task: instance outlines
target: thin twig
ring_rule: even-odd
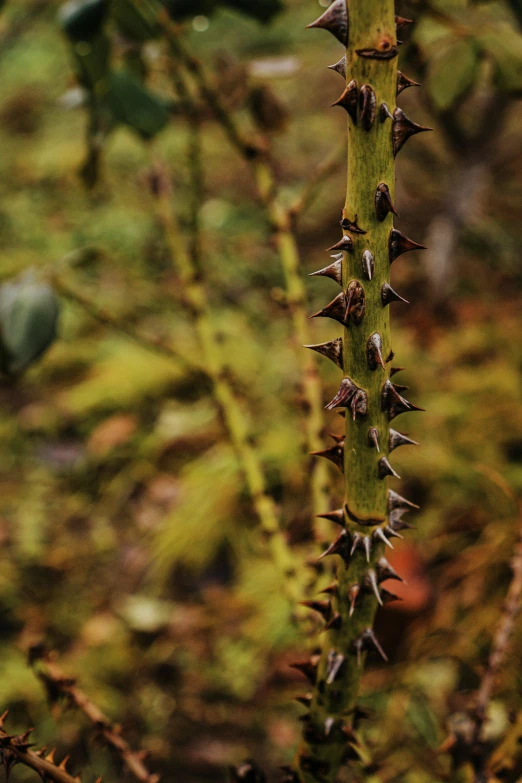
[[[198,362],[193,354],[187,355],[159,336],[148,335],[138,331],[131,325],[116,317],[107,310],[101,307],[89,297],[68,282],[59,273],[53,273],[50,278],[53,286],[64,298],[78,305],[94,319],[103,325],[121,334],[147,350],[174,361],[193,372],[197,372],[207,374],[203,363]]]
[[[482,725],[486,718],[488,708],[499,672],[504,662],[508,652],[516,621],[522,607],[522,514],[521,516],[521,527],[511,563],[512,577],[502,613],[493,642],[486,670],[484,675],[476,698],[475,709],[478,722]]]
[[[121,760],[126,769],[130,772],[135,779],[141,783],[158,783],[160,779],[159,775],[151,773],[144,763],[146,753],[133,750],[129,744],[122,736],[118,728],[88,697],[76,684],[76,680],[65,675],[61,669],[49,655],[38,650],[31,663],[38,663],[37,674],[46,687],[47,691],[55,699],[59,696],[63,696],[87,718],[96,732],[102,737],[105,743]]]
[[[288,211],[294,223],[296,219],[302,215],[312,204],[324,183],[339,169],[340,161],[344,155],[345,149],[343,144],[340,144],[330,153],[326,157],[323,161],[318,164],[307,181],[302,188],[301,192],[289,207]]]
[[[506,659],[516,622],[522,606],[522,507],[520,519],[519,533],[511,562],[512,577],[498,626],[494,636],[488,662],[476,696],[473,710],[465,716],[460,715],[450,735],[440,749],[449,752],[453,760],[454,781],[460,781],[462,769],[472,769],[474,783],[486,783],[498,768],[507,762],[515,764],[522,761],[518,741],[522,731],[520,717],[508,732],[502,743],[492,754],[490,747],[483,737],[483,729],[487,719],[488,709],[500,670]]]
[[[246,159],[250,161],[263,156],[266,152],[265,146],[260,139],[248,138],[241,131],[216,90],[208,79],[205,72],[198,59],[191,55],[182,42],[179,35],[177,26],[173,23],[164,7],[157,5],[157,19],[164,33],[173,54],[177,60],[182,62],[186,68],[195,78],[199,85],[202,96],[207,103],[232,144]],[[143,0],[136,0],[139,6],[143,5]]]

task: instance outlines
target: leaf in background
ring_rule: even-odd
[[[216,5],[215,0],[165,0],[164,4],[168,11],[170,16],[175,19],[181,19],[192,16],[204,14],[207,15],[213,11]]]
[[[500,22],[494,25],[484,26],[484,32],[477,36],[478,43],[494,62],[495,68],[495,82],[502,91],[517,96],[522,94],[522,35],[518,32],[507,22]]]
[[[24,370],[41,356],[55,339],[59,310],[58,300],[53,290],[48,284],[36,281],[32,273],[26,273],[20,280],[4,284],[0,289],[0,368],[7,373],[18,373]]]
[[[108,72],[111,48],[110,41],[104,29],[104,23],[107,17],[108,9],[108,0],[72,0],[62,6],[58,14],[58,20],[65,34],[71,42],[75,70],[80,83],[91,92],[97,91],[99,96],[104,90],[99,88],[99,83],[106,78]]]
[[[424,695],[420,694],[412,694],[410,701],[406,710],[406,714],[410,722],[430,747],[435,748],[440,744],[439,736],[438,723]]]
[[[241,487],[236,459],[229,445],[219,444],[188,465],[181,474],[182,496],[177,506],[164,520],[155,545],[159,570],[167,574],[176,564],[183,563],[197,569],[203,569],[215,555],[225,540],[235,543],[240,535],[235,511],[238,493]]]
[[[125,125],[131,128],[144,139],[149,140],[159,133],[167,124],[169,120],[169,114],[163,100],[149,90],[140,82],[125,71],[113,71],[109,78],[109,88],[105,100],[113,118],[117,123]]]
[[[58,18],[63,30],[70,39],[74,42],[88,41],[94,37],[99,33],[108,13],[108,4],[107,0],[72,0],[63,5],[59,11]]]
[[[447,110],[466,94],[473,85],[477,70],[478,60],[476,49],[471,42],[465,39],[450,38],[445,44],[440,45],[429,61],[427,85],[433,100],[439,110]]]
[[[78,80],[89,92],[98,98],[102,98],[107,89],[107,82],[111,51],[111,45],[110,40],[106,34],[102,32],[89,41],[80,42],[72,48],[74,67]]]

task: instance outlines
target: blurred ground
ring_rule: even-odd
[[[287,620],[283,599],[273,588],[271,566],[260,550],[254,517],[235,459],[203,381],[97,323],[75,305],[63,301],[59,338],[42,361],[17,380],[4,380],[0,392],[0,710],[7,706],[18,729],[35,724],[40,742],[58,739],[60,751],[70,752],[75,766],[110,781],[127,780],[77,715],[48,709],[42,687],[26,665],[24,649],[42,639],[61,654],[62,665],[126,731],[130,740],[152,751],[152,767],[180,783],[225,780],[225,766],[252,755],[271,768],[290,759],[298,734],[300,708],[291,701],[303,684],[287,665],[308,642]],[[504,114],[492,146],[477,152],[483,167],[472,199],[465,186],[476,173],[463,147],[451,143],[447,111],[431,89],[406,91],[398,101],[407,114],[439,131],[411,142],[398,159],[398,227],[416,240],[444,244],[450,231],[444,211],[459,175],[465,187],[458,206],[464,213],[441,285],[418,253],[395,262],[393,286],[413,304],[394,308],[394,349],[411,397],[428,412],[400,422],[423,448],[399,453],[394,465],[405,479],[396,488],[422,506],[413,535],[397,547],[395,559],[410,576],[404,602],[384,610],[378,624],[392,665],[369,670],[364,683],[365,700],[381,718],[367,725],[366,742],[380,769],[376,781],[443,781],[448,761],[434,752],[444,739],[447,715],[462,708],[478,683],[509,578],[509,560],[520,522],[517,501],[522,482],[520,267],[522,111],[514,90],[501,96]],[[108,144],[102,183],[89,194],[76,176],[84,154],[85,113],[70,106],[74,84],[68,49],[55,21],[56,2],[12,35],[8,2],[0,44],[0,244],[3,280],[27,269],[59,268],[66,253],[89,247],[84,263],[67,272],[77,287],[120,318],[168,337],[178,346],[194,346],[192,327],[175,301],[177,283],[145,183],[147,169],[161,159],[172,169],[175,201],[182,221],[186,218],[186,128],[178,117],[150,144],[119,128]],[[214,318],[220,328],[275,496],[300,557],[306,557],[309,519],[298,353],[282,291],[283,276],[249,172],[210,117],[204,123],[205,199],[202,209],[205,257]],[[294,0],[269,28],[226,10],[188,29],[189,44],[210,69],[244,66],[253,84],[269,83],[288,109],[287,128],[273,138],[273,154],[288,197],[343,136],[345,117],[328,105],[338,97],[342,81],[324,67],[341,56],[334,40],[305,28],[318,4]],[[304,275],[324,264],[324,249],[336,239],[345,175],[342,163],[298,226]],[[522,636],[518,631],[495,707],[499,733],[511,712],[521,710]],[[467,126],[490,98],[486,56],[460,103]],[[421,81],[427,69],[413,30],[399,62],[408,75]],[[324,305],[332,284],[307,278],[311,313]],[[398,10],[436,28],[425,7],[411,3]],[[314,343],[335,336],[334,326],[313,324]],[[328,400],[336,382],[335,369],[321,365]],[[165,90],[161,57],[151,78]],[[29,781],[29,773],[17,767],[12,778]]]

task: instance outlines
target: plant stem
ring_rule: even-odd
[[[4,724],[7,717],[7,711],[0,718],[0,760],[3,764],[7,778],[12,767],[16,764],[21,764],[37,772],[41,779],[58,783],[77,783],[78,779],[69,774],[66,768],[67,758],[62,761],[60,765],[56,765],[53,760],[53,753],[45,755],[45,749],[38,752],[30,749],[29,745],[33,743],[28,739],[30,732],[18,736],[8,735],[4,728]],[[101,779],[97,779],[96,783],[101,783]]]
[[[298,246],[292,226],[292,217],[288,210],[283,207],[276,195],[276,187],[272,169],[265,161],[256,160],[253,164],[255,170],[257,186],[260,198],[266,209],[272,225],[274,241],[277,249],[285,277],[287,297],[295,338],[300,346],[309,344],[310,340],[308,321],[306,289],[303,280]],[[309,351],[302,351],[301,367],[303,396],[306,409],[305,426],[306,430],[306,446],[310,452],[319,451],[322,447],[324,434],[323,385],[318,372],[314,354]],[[311,501],[313,515],[317,515],[326,511],[329,493],[329,480],[328,467],[324,461],[315,459],[311,464],[310,473]],[[317,519],[315,527],[317,537],[322,545],[328,533],[328,527],[322,519]]]
[[[135,780],[145,783],[159,783],[159,775],[151,773],[143,762],[145,754],[139,751],[134,751],[122,736],[118,729],[109,719],[87,696],[76,684],[76,680],[66,676],[57,664],[48,655],[39,653],[32,663],[38,662],[37,674],[46,687],[48,692],[56,698],[60,695],[65,696],[90,722],[95,730],[103,739],[105,743],[121,760],[124,766]]]
[[[348,759],[357,758],[356,711],[360,680],[367,651],[373,649],[385,656],[371,629],[379,602],[385,600],[378,584],[387,576],[381,536],[389,528],[387,482],[381,460],[388,458],[390,413],[382,393],[390,384],[391,350],[389,312],[382,299],[382,288],[390,280],[389,236],[393,226],[391,211],[379,213],[375,203],[379,184],[386,183],[392,204],[395,175],[391,120],[378,112],[382,103],[395,108],[397,77],[396,58],[357,54],[358,50],[396,51],[394,0],[348,0],[349,28],[346,57],[347,85],[343,106],[348,110],[348,171],[347,194],[342,217],[346,252],[342,252],[342,286],[344,293],[339,321],[344,321],[343,346],[344,379],[331,407],[344,407],[346,414],[346,447],[344,451],[345,500],[341,519],[345,526],[331,554],[339,555],[337,580],[326,620],[330,620],[318,666],[311,658],[314,689],[309,714],[305,716],[303,739],[294,763],[295,778],[304,783],[319,781],[333,783]],[[375,270],[370,274],[363,272],[363,254],[371,253]],[[340,17],[346,10],[340,0],[333,4]],[[378,351],[371,349],[370,338],[378,335]],[[369,438],[370,430],[379,447]]]

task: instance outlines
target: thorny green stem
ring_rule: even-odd
[[[346,413],[346,435],[344,453],[345,503],[339,520],[343,528],[332,553],[338,556],[337,578],[325,619],[329,622],[320,656],[313,656],[308,663],[308,676],[314,685],[309,712],[304,718],[303,738],[288,781],[333,783],[348,760],[358,758],[357,721],[356,709],[361,675],[368,650],[375,650],[385,656],[372,630],[378,604],[386,598],[379,585],[386,577],[389,566],[383,558],[384,538],[390,531],[387,486],[390,420],[402,410],[390,411],[391,396],[383,396],[383,390],[391,387],[391,355],[389,309],[382,300],[382,288],[390,282],[389,238],[393,225],[392,215],[395,175],[392,129],[394,121],[379,110],[384,102],[392,114],[396,104],[397,76],[397,40],[393,0],[345,0],[336,0],[327,10],[331,33],[347,41],[346,62],[346,90],[339,102],[348,112],[348,177],[346,202],[342,213],[344,238],[341,260],[343,293],[337,307],[328,306],[323,313],[343,323],[343,383],[331,407],[342,407]],[[372,272],[362,262],[371,258]],[[383,183],[389,188],[376,197]]]

